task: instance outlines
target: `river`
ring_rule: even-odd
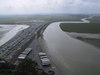
[[[53,67],[56,73],[56,75],[99,75],[100,73],[100,49],[95,47],[91,45],[74,38],[73,38],[70,36],[65,33],[67,32],[63,32],[60,27],[60,23],[65,23],[65,22],[53,22],[55,23],[51,23],[46,29],[43,34],[42,41],[43,44],[45,44],[46,51],[50,59],[53,64],[54,67]],[[89,21],[85,21],[81,20],[84,22],[80,22],[72,21],[71,22],[67,21],[66,22],[67,23],[89,23]]]

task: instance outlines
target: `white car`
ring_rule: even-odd
[[[50,60],[47,58],[46,53],[42,52],[39,52],[39,56],[43,66],[49,66],[50,64]]]
[[[42,65],[45,66],[49,66],[50,64],[50,60],[47,58],[43,58],[42,60],[41,58]]]
[[[47,56],[40,56],[40,59],[47,58]]]
[[[39,52],[39,56],[41,57],[42,56],[46,56],[46,53],[42,52]]]
[[[18,57],[19,60],[21,60],[25,59],[27,55],[23,54],[20,54]]]

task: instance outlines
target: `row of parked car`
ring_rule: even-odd
[[[42,64],[44,66],[50,66],[50,61],[47,56],[46,53],[42,52],[39,52],[39,56]]]
[[[47,67],[48,66],[49,67],[47,72],[48,74],[49,75],[55,75],[55,73],[52,69],[51,66],[50,61],[47,56],[46,53],[43,52],[39,52],[39,56],[42,64],[45,69],[45,65]]]
[[[32,48],[26,48],[18,57],[19,60],[21,60],[25,59],[28,54],[32,51]]]

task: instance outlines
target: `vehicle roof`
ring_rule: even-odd
[[[20,59],[24,59],[26,56],[27,55],[21,54],[17,57]]]
[[[43,59],[40,60],[42,61],[51,61],[47,58],[43,58]]]
[[[47,54],[43,52],[39,52],[40,57],[41,55],[45,55]]]

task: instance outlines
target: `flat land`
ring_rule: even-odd
[[[91,19],[89,19],[91,23],[100,23],[100,16],[96,16]]]
[[[100,33],[100,24],[98,23],[61,23],[60,26],[63,31],[68,32],[72,32],[85,33]]]
[[[73,20],[74,21],[78,21],[83,18],[88,16],[85,16],[81,15],[83,16],[71,15],[23,15],[25,16],[20,15],[18,16],[1,16],[0,19],[0,23],[3,24],[8,24],[17,23],[25,21],[39,20],[52,21],[72,21]]]
[[[65,32],[72,32],[83,33],[87,33],[100,34],[100,23],[79,23],[75,24],[69,23],[62,23],[60,26],[61,29]],[[96,47],[100,48],[100,39],[95,39],[80,37],[82,38],[75,38],[81,40],[82,41],[92,45]]]

